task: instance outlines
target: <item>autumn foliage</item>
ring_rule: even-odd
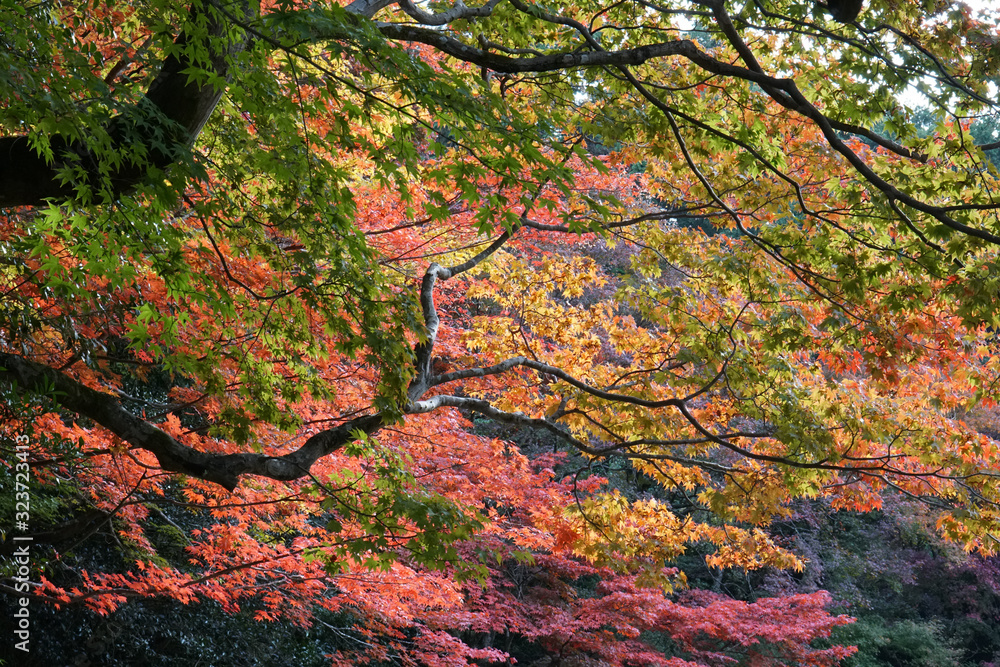
[[[690,587],[676,559],[697,552],[709,569],[803,568],[803,557],[767,528],[803,499],[822,499],[838,510],[868,511],[899,495],[932,505],[940,533],[970,551],[992,554],[1000,526],[996,439],[988,435],[999,373],[996,171],[971,122],[995,113],[982,63],[998,59],[996,29],[963,10],[924,18],[902,3],[872,2],[857,24],[834,24],[809,3],[670,3],[654,10],[644,3],[487,3],[481,7],[387,3],[180,3],[152,0],[124,5],[58,3],[1,11],[33,38],[12,37],[1,117],[7,159],[0,188],[0,372],[3,418],[4,453],[3,484],[24,483],[32,501],[14,531],[34,536],[30,603],[110,614],[138,597],[213,603],[261,621],[311,626],[319,613],[342,615],[350,638],[332,664],[510,664],[519,655],[564,665],[836,665],[854,649],[822,641],[851,620],[824,591],[745,601]],[[914,81],[943,111],[927,131],[894,98]],[[886,30],[905,44],[912,62],[896,66],[878,40]],[[92,555],[96,539],[105,537],[118,565]],[[16,596],[15,570],[1,570],[0,591]],[[0,501],[5,522],[22,512],[7,496]]]

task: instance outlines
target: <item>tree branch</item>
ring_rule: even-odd
[[[513,234],[505,231],[485,249],[470,259],[458,265],[447,268],[433,262],[427,269],[421,282],[420,301],[425,323],[425,340],[414,347],[416,373],[408,388],[407,397],[410,402],[419,400],[428,389],[435,385],[432,368],[433,350],[440,322],[434,302],[434,288],[437,280],[447,280],[473,268],[491,256],[505,244]]]
[[[438,13],[429,13],[420,8],[411,0],[398,0],[399,7],[407,14],[423,25],[442,26],[456,20],[490,16],[494,8],[502,0],[490,0],[481,7],[467,7],[462,0],[457,0],[451,8]]]
[[[90,388],[70,377],[45,365],[8,353],[0,353],[0,382],[21,391],[26,390],[50,397],[62,407],[92,420],[135,447],[151,452],[164,470],[182,473],[219,484],[230,491],[235,490],[241,476],[250,474],[288,482],[306,476],[314,463],[355,439],[357,432],[371,434],[383,427],[383,416],[379,413],[354,418],[334,428],[322,431],[312,436],[297,450],[278,456],[254,453],[220,454],[203,452],[180,442],[157,427],[125,410],[113,396]]]

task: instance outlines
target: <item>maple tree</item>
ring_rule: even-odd
[[[838,509],[874,509],[887,492],[918,498],[939,508],[938,529],[967,548],[992,552],[998,530],[996,443],[963,418],[991,409],[998,373],[997,172],[976,124],[996,118],[997,20],[960,5],[869,2],[857,19],[812,2],[533,3],[493,0],[477,5],[397,2],[149,2],[3,6],[6,101],[0,105],[0,232],[4,258],[0,350],[5,435],[31,448],[5,447],[6,480],[30,470],[33,539],[59,556],[32,580],[31,599],[109,613],[132,596],[214,600],[230,611],[253,604],[257,619],[309,623],[316,609],[356,613],[363,642],[341,661],[507,661],[513,634],[541,646],[552,661],[596,658],[612,664],[833,664],[851,649],[811,647],[847,618],[830,616],[822,593],[744,603],[691,591],[668,563],[695,544],[712,567],[801,567],[801,560],[765,531],[797,498],[824,496]],[[130,563],[120,570],[94,571],[65,555],[109,525]],[[513,444],[475,430],[496,423],[541,432],[556,454],[526,456]],[[603,462],[621,463],[659,490],[636,498],[587,471]],[[933,130],[924,133],[899,95],[917,88],[933,106]],[[641,632],[666,632],[684,657],[666,657],[641,640]]]

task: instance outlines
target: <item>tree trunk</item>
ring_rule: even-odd
[[[249,38],[226,39],[230,24],[216,11],[206,11],[199,2],[188,8],[192,18],[202,13],[209,19],[207,39],[212,50],[208,62],[195,62],[184,56],[170,55],[164,61],[161,69],[137,107],[114,118],[107,128],[113,148],[132,147],[137,143],[147,144],[148,159],[142,164],[125,163],[110,175],[102,177],[98,162],[85,141],[69,142],[57,135],[49,138],[55,159],[50,162],[31,147],[26,136],[0,137],[0,208],[41,205],[48,199],[66,199],[74,196],[79,185],[105,189],[115,196],[127,193],[145,179],[150,168],[163,169],[182,158],[190,148],[222,97],[224,90],[216,85],[191,81],[185,70],[191,68],[208,69],[223,80],[229,80],[229,58],[246,47]],[[70,164],[83,167],[84,182],[65,183],[59,173]],[[243,1],[229,4],[226,11],[244,17],[251,17],[257,9]],[[177,47],[186,47],[192,39],[182,32],[174,41]],[[176,53],[184,54],[184,48],[177,48]]]

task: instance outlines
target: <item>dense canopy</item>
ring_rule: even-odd
[[[136,596],[213,601],[230,611],[251,605],[258,619],[310,624],[321,610],[352,615],[358,640],[333,660],[441,664],[506,661],[516,635],[553,661],[582,655],[611,664],[834,664],[851,649],[816,642],[850,619],[824,612],[825,592],[743,602],[686,587],[674,560],[699,548],[710,568],[802,568],[802,557],[767,531],[804,499],[822,499],[835,509],[868,511],[899,497],[931,506],[942,536],[989,555],[1000,537],[1000,483],[994,405],[1000,373],[1000,200],[998,196],[1000,15],[949,2],[762,0],[487,2],[150,0],[74,2],[1,3],[0,95],[0,381],[5,487],[23,491],[0,499],[11,532],[33,539],[30,586],[5,569],[0,591],[61,608],[85,605],[105,615]],[[112,535],[122,563],[96,565],[90,543]],[[674,653],[648,643],[649,631],[672,637]]]

